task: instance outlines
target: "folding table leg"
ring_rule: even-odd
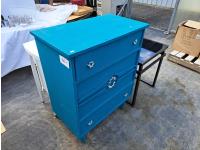
[[[33,58],[30,56],[31,63],[31,67],[33,75],[36,85],[39,95],[39,96],[42,101],[43,104],[44,102],[44,100],[42,94],[42,88],[41,81],[40,81],[36,66],[35,65]]]

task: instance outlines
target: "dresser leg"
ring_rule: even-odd
[[[57,116],[55,112],[53,112],[54,119],[55,118],[60,120],[58,116]]]
[[[122,109],[123,109],[124,105],[124,103],[120,105],[119,108]]]
[[[85,136],[81,137],[79,139],[82,143],[86,143],[87,137]]]

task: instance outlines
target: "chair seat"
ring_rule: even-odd
[[[145,62],[156,55],[156,53],[147,49],[143,48],[141,48],[139,60],[139,63],[143,64]]]

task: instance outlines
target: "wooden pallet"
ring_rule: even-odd
[[[200,73],[200,57],[195,57],[185,53],[179,51],[173,50],[168,56],[168,60],[172,61],[173,62],[188,68],[197,72]]]
[[[1,134],[5,132],[6,130],[2,122],[1,123]]]

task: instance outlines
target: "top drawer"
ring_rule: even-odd
[[[140,47],[142,38],[143,31],[139,31],[134,33],[133,33],[126,36],[120,39],[114,41],[95,50],[85,54],[78,56],[75,60],[76,77],[77,81],[81,81],[101,71],[107,67],[118,61],[123,58],[127,56],[139,47]]]

